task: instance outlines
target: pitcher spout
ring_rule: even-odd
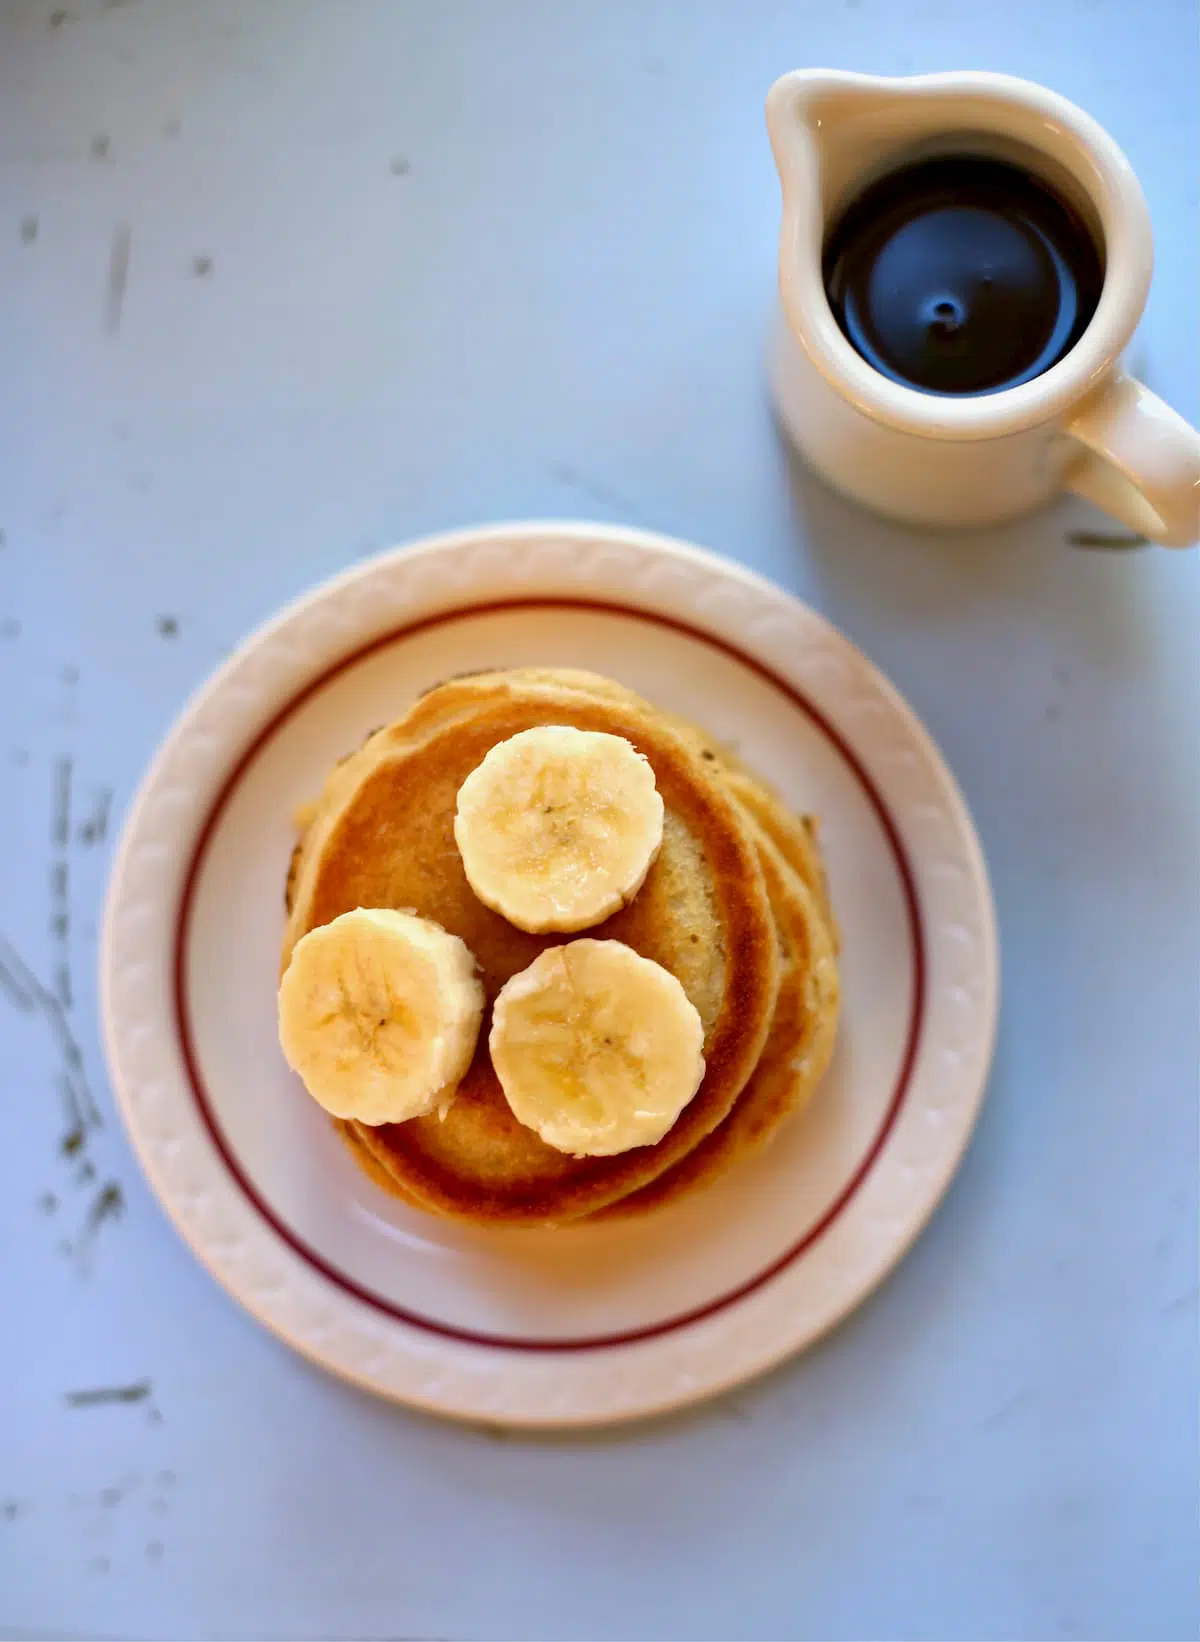
[[[791,71],[774,82],[766,99],[766,120],[768,133],[785,197],[792,186],[809,184],[823,177],[831,165],[836,166],[849,124],[902,96],[906,81],[824,69]]]
[[[929,103],[913,94],[948,76],[896,79],[822,69],[794,71],[778,79],[769,91],[766,104],[766,122],[783,193],[785,210],[818,206],[814,220],[825,220],[847,193],[860,186],[865,174],[894,152],[898,142]]]
[[[826,225],[840,203],[861,184],[863,176],[895,143],[894,122],[887,117],[914,82],[815,68],[787,73],[773,84],[766,99],[766,123],[782,191],[782,231],[780,247],[780,279],[785,305],[793,310],[798,329],[803,330],[803,317],[815,297]]]

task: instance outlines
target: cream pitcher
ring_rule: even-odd
[[[781,421],[801,453],[828,482],[869,507],[911,522],[952,528],[983,525],[1020,515],[1066,489],[1101,507],[1138,535],[1171,546],[1190,546],[1200,535],[1200,434],[1121,367],[1121,357],[1143,312],[1152,270],[1151,229],[1142,190],[1125,156],[1097,122],[1062,97],[1029,82],[997,74],[966,72],[891,79],[814,69],[787,74],[774,84],[767,99],[767,126],[782,185],[779,312],[771,355],[772,387]],[[931,387],[865,341],[877,316],[852,326],[852,290],[843,313],[831,305],[828,256],[840,229],[901,181],[944,174],[955,163],[974,173],[1021,178],[1092,243],[1081,250],[1095,272],[1090,313],[1043,368],[1036,360],[996,389]],[[908,279],[928,349],[944,337],[947,360],[961,347],[977,296],[976,335],[992,295],[987,269],[952,291],[918,290],[911,255],[907,264],[881,264],[856,290],[898,302]],[[1052,239],[1028,252],[1052,270],[1063,266]],[[1017,325],[991,341],[1003,347],[1022,329]]]

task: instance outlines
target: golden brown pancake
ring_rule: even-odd
[[[560,938],[525,934],[482,905],[468,886],[452,832],[457,793],[464,779],[495,743],[538,724],[561,723],[623,735],[650,759],[667,810],[662,849],[635,901],[588,934],[622,941],[676,975],[705,1023],[706,1072],[699,1090],[663,1141],[612,1157],[572,1158],[549,1147],[513,1117],[489,1063],[486,1020],[475,1059],[444,1121],[435,1116],[376,1128],[354,1125],[355,1137],[403,1194],[427,1208],[479,1221],[536,1224],[558,1223],[595,1211],[644,1186],[685,1155],[726,1117],[754,1069],[771,1026],[779,984],[778,941],[759,854],[742,813],[694,750],[645,706],[531,682],[460,698],[453,683],[424,697],[407,719],[376,735],[331,774],[291,873],[294,901],[284,945],[284,965],[300,935],[358,906],[410,908],[462,938],[477,958],[489,1005],[502,984]]]
[[[835,940],[813,820],[794,816],[774,793],[730,752],[694,725],[675,718],[668,721],[719,774],[755,838],[780,946],[781,982],[768,1038],[756,1068],[726,1118],[683,1157],[648,1184],[596,1212],[594,1218],[631,1215],[651,1210],[711,1182],[736,1162],[759,1151],[786,1119],[801,1110],[828,1064],[836,1035],[839,998]],[[466,674],[428,692],[404,719],[375,736],[390,747],[410,747],[432,732],[529,686],[571,691],[637,708],[653,716],[656,711],[621,684],[578,669],[525,668],[514,671]],[[339,1123],[335,1125],[362,1168],[380,1186],[416,1206],[431,1207],[403,1187],[369,1127]],[[289,897],[295,880],[302,845],[298,845],[288,875]],[[328,807],[329,787],[319,806],[311,806],[306,822]],[[330,779],[335,784],[348,760],[343,760]]]
[[[755,829],[781,948],[782,976],[772,1027],[755,1070],[727,1117],[683,1158],[644,1187],[600,1211],[593,1218],[621,1217],[656,1209],[718,1178],[736,1163],[759,1153],[783,1123],[801,1111],[827,1069],[835,1044],[840,1001],[839,979],[832,937],[810,891],[763,832]]]
[[[809,889],[838,943],[817,836],[817,822],[813,816],[797,816],[759,774],[748,769],[735,754],[681,714],[663,714],[625,685],[583,669],[560,667],[524,667],[514,669],[463,674],[424,694],[402,724],[406,736],[471,709],[484,699],[493,699],[497,693],[532,684],[550,688],[575,690],[597,699],[621,702],[658,717],[680,733],[705,761],[717,767],[727,788],[756,822]]]
[[[597,1220],[630,1217],[655,1210],[713,1182],[734,1165],[759,1153],[784,1123],[802,1111],[827,1068],[835,1045],[840,1001],[839,979],[832,940],[811,893],[763,833],[756,837],[780,942],[782,974],[772,1025],[757,1066],[727,1117],[683,1158],[645,1186],[588,1217]],[[335,1124],[359,1165],[378,1186],[412,1204],[419,1206],[360,1139],[354,1125],[339,1122]]]
[[[807,888],[819,915],[827,926],[835,953],[839,945],[839,935],[830,900],[826,874],[820,852],[818,822],[812,815],[798,816],[763,782],[739,764],[719,761],[718,766],[726,788],[768,838],[789,868]]]

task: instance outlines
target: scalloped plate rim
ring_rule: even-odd
[[[194,692],[157,750],[127,813],[107,892],[100,948],[102,1031],[113,1088],[135,1155],[168,1216],[198,1259],[245,1309],[309,1360],[377,1394],[445,1416],[531,1428],[587,1426],[648,1417],[712,1396],[777,1365],[833,1328],[887,1277],[920,1234],[957,1170],[982,1104],[994,1048],[999,1002],[998,936],[984,857],[964,800],[929,733],[901,696],[856,647],[821,616],[747,567],[658,533],[582,521],[540,519],[439,532],[349,567],[288,603],[262,625]],[[769,658],[737,624],[746,611],[725,615],[713,593],[736,585],[782,630],[800,623],[867,680],[885,718],[905,732],[912,757],[939,790],[941,820],[949,820],[960,859],[956,865],[978,949],[967,1084],[954,1105],[954,1132],[946,1136],[927,1181],[867,1275],[829,1299],[818,1322],[791,1331],[764,1326],[764,1296],[755,1294],[733,1316],[754,1337],[748,1347],[723,1351],[709,1321],[679,1331],[695,1337],[695,1361],[678,1360],[678,1341],[664,1363],[658,1340],[606,1349],[591,1358],[621,1357],[626,1381],[616,1395],[597,1390],[594,1372],[571,1401],[567,1354],[545,1353],[522,1395],[504,1395],[527,1362],[499,1348],[430,1343],[400,1323],[382,1322],[346,1295],[329,1296],[312,1270],[295,1271],[296,1257],[238,1193],[206,1136],[175,1134],[173,1158],[182,1150],[217,1193],[233,1192],[232,1224],[250,1214],[260,1256],[279,1279],[255,1292],[227,1255],[237,1224],[215,1237],[185,1203],[165,1151],[153,1143],[145,1117],[146,1084],[134,1070],[134,1027],[120,1006],[117,961],[131,922],[129,901],[148,842],[144,834],[169,766],[209,711],[246,676],[248,663],[269,658],[312,613],[354,604],[342,654],[395,626],[386,598],[379,621],[366,620],[358,592],[417,571],[426,579],[414,602],[422,615],[466,609],[481,602],[466,585],[471,554],[488,556],[485,568],[510,597],[608,598],[711,633],[769,671],[791,677],[791,666]],[[688,576],[639,600],[635,577],[666,563]],[[607,588],[592,584],[579,554],[599,547],[599,581],[622,561],[627,576]],[[304,1302],[315,1284],[317,1308],[334,1306],[333,1329],[305,1324]],[[534,543],[545,551],[531,572],[520,565],[521,549]],[[291,1282],[300,1316],[276,1301]],[[769,1311],[788,1307],[786,1285],[779,1286]],[[560,1364],[558,1384],[544,1372],[550,1361]],[[226,769],[246,743],[226,749]],[[159,1043],[160,1059],[170,1071],[171,1052]],[[273,698],[262,706],[261,723],[271,717]],[[164,1022],[151,1022],[147,1033],[163,1035]],[[875,1165],[882,1171],[892,1141]],[[538,1386],[557,1395],[539,1400]],[[557,543],[558,565],[548,568]]]

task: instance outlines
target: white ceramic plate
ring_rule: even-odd
[[[452,1416],[528,1425],[587,1424],[648,1414],[693,1401],[768,1368],[836,1323],[890,1271],[929,1217],[959,1162],[983,1096],[996,1022],[998,965],[992,904],[979,844],[956,786],[919,722],[874,668],[824,620],[763,580],[706,553],[645,533],[576,524],[532,524],[463,532],[395,551],[333,580],[260,630],[190,703],[153,763],[129,816],[110,887],[102,946],[103,1017],[111,1074],[138,1157],[167,1211],[198,1257],[247,1310],[309,1357],[376,1392]],[[280,1058],[274,1001],[293,810],[317,791],[331,763],[433,682],[473,668],[534,662],[588,666],[704,723],[773,781],[794,805],[820,814],[843,945],[844,1023],[834,1064],[812,1104],[766,1153],[702,1194],[643,1221],[549,1231],[475,1231],[407,1210],[364,1178]]]

